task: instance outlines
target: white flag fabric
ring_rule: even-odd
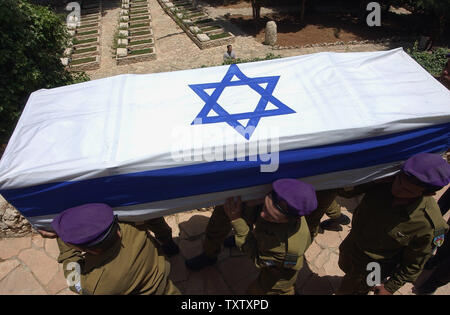
[[[244,200],[260,197],[270,190],[270,183],[279,178],[299,178],[313,184],[318,190],[355,185],[396,173],[402,161],[419,152],[444,152],[449,146],[450,122],[450,92],[422,68],[401,49],[388,51],[355,53],[321,53],[267,61],[173,72],[141,75],[121,75],[32,93],[0,162],[0,193],[37,227],[48,227],[53,217],[65,209],[86,203],[101,202],[109,204],[122,219],[137,221],[190,209],[222,203],[227,196],[242,195]]]

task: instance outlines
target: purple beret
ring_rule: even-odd
[[[294,216],[303,216],[308,215],[312,212],[317,208],[317,199],[314,187],[307,183],[295,179],[291,179],[280,179],[276,181],[272,184],[274,192],[275,192],[278,198],[284,200],[288,205],[288,213]]]
[[[439,188],[446,186],[450,181],[450,166],[440,155],[436,154],[425,153],[421,153],[415,155],[411,157],[403,164],[402,169],[406,174],[414,177],[424,184],[424,185]]]
[[[92,243],[94,243],[98,240],[103,238],[105,233],[106,233],[113,222],[114,216],[112,208],[106,204],[96,203],[91,203],[67,209],[54,218],[51,224],[57,235],[66,243],[77,245]]]

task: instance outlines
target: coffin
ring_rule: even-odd
[[[32,93],[0,162],[0,193],[37,228],[48,228],[53,217],[65,209],[85,203],[101,202],[111,205],[122,220],[141,221],[150,218],[222,203],[226,197],[240,195],[246,200],[262,197],[270,190],[270,183],[279,178],[299,178],[314,185],[317,190],[356,185],[394,174],[404,160],[419,152],[442,152],[449,148],[450,120],[450,92],[401,49],[388,51],[355,53],[320,53],[268,61],[145,75],[121,75]]]

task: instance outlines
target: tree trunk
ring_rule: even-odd
[[[253,19],[255,20],[259,20],[260,18],[260,14],[261,4],[260,0],[253,0],[251,1],[252,7]]]
[[[306,0],[302,0],[302,5],[300,15],[300,23],[302,23],[303,25],[304,21],[305,12],[306,4]]]
[[[193,7],[196,8],[197,8],[198,4],[198,0],[193,0]]]

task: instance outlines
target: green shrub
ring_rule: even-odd
[[[203,19],[201,20],[195,21],[195,24],[199,24],[208,23],[213,21],[213,19],[209,18],[205,19]]]
[[[130,52],[129,55],[137,55],[142,54],[149,53],[153,52],[153,49],[149,48],[144,49],[136,50]]]
[[[76,35],[78,36],[82,36],[94,34],[96,34],[99,32],[96,30],[92,30],[90,31],[78,33],[77,31]]]
[[[87,48],[75,49],[73,52],[73,54],[80,54],[93,51],[96,51],[97,48],[95,47],[89,47]]]
[[[130,10],[130,15],[136,14],[147,13],[149,12],[146,10],[140,10],[134,11]]]
[[[60,60],[63,55],[64,49],[68,47],[69,37],[63,21],[47,7],[33,5],[24,0],[0,0],[0,23],[1,27],[0,40],[0,143],[6,142],[11,134],[13,129],[30,94],[34,91],[44,88],[48,89],[87,80],[89,78],[84,74],[72,74],[65,69]]]
[[[131,18],[130,21],[145,20],[149,19],[149,16],[140,16],[142,17]]]
[[[83,25],[79,27],[80,29],[84,28],[95,27],[99,25],[96,23],[92,23],[94,24],[89,24]]]
[[[209,38],[212,40],[228,37],[231,35],[228,33],[221,33],[219,34],[209,35]]]
[[[134,28],[145,27],[151,25],[148,23],[140,23],[142,24],[138,24],[130,25],[129,28]]]
[[[96,60],[96,58],[94,57],[89,57],[80,59],[73,60],[70,64],[71,65],[75,65],[91,62]]]
[[[138,32],[132,32],[131,35],[133,36],[137,36],[150,34],[150,31],[140,31]]]
[[[283,57],[280,55],[275,55],[271,53],[269,53],[263,58],[244,59],[238,58],[235,60],[228,60],[223,62],[222,65],[226,65],[242,63],[253,62],[268,60],[277,59]]]
[[[439,76],[447,61],[446,54],[450,52],[448,48],[437,48],[432,51],[422,51],[418,50],[418,45],[417,41],[412,49],[407,49],[407,53],[414,59],[424,68],[431,74],[434,76]]]
[[[75,38],[73,40],[73,45],[78,45],[87,43],[96,42],[97,40],[96,36],[95,38],[91,38],[80,40],[79,40]]]
[[[130,42],[129,45],[132,46],[142,44],[149,43],[153,42],[149,39],[145,39],[147,40],[141,40]]]
[[[201,29],[203,32],[207,32],[213,30],[219,29],[222,27],[218,26],[208,26],[210,27],[206,27]]]

